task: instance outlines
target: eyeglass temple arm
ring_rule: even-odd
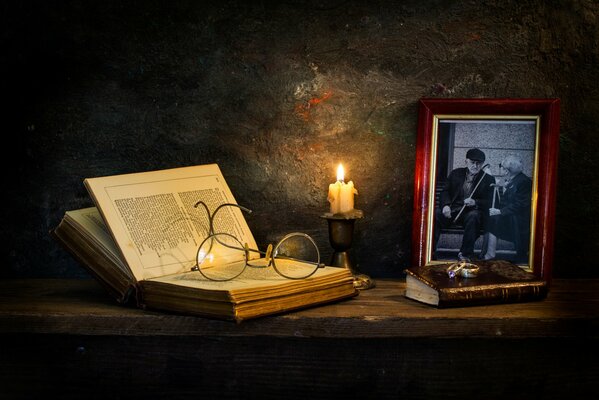
[[[213,217],[219,209],[225,206],[231,206],[239,208],[244,211],[249,212],[247,213],[252,213],[252,210],[234,203],[224,203],[220,205],[219,205],[212,214]],[[200,205],[202,205],[206,211],[209,216],[210,216],[210,212],[206,203],[201,200],[199,200],[194,204],[194,208],[196,208]]]
[[[210,230],[213,234],[214,232],[214,228],[213,224],[214,218],[218,211],[222,208],[228,206],[236,207],[240,209],[249,213],[252,213],[252,210],[234,203],[223,203],[216,208],[210,217]]]
[[[220,205],[216,208],[212,214],[210,212],[208,207],[205,202],[204,203],[201,199],[194,204],[194,208],[198,208],[198,205],[202,205],[204,208],[208,216],[210,225],[210,234],[214,233],[213,221],[216,214],[220,209],[226,206],[229,206],[236,207],[246,212],[251,213],[252,213],[252,210],[234,203],[224,203]]]
[[[210,213],[208,207],[203,201],[199,200],[194,204],[194,208],[196,208],[200,205],[202,205],[204,208],[208,216],[210,216]]]
[[[220,209],[226,206],[229,206],[236,207],[246,212],[251,213],[252,213],[252,210],[240,205],[232,203],[224,203],[220,205],[214,210],[214,211],[212,215],[214,216]]]
[[[247,252],[257,253],[261,255],[266,255],[266,252],[256,249],[250,248],[246,242],[245,246],[246,246],[245,248]]]

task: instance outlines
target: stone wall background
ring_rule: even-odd
[[[288,231],[301,230],[314,236],[326,255],[329,251],[326,224],[319,216],[327,210],[326,186],[334,181],[337,162],[343,162],[359,193],[355,203],[366,215],[357,225],[353,253],[361,270],[375,277],[400,277],[410,260],[417,103],[420,98],[536,97],[561,99],[561,127],[554,277],[598,277],[599,238],[591,221],[597,220],[599,199],[596,121],[599,116],[598,64],[599,60],[599,4],[591,0],[486,0],[474,2],[430,0],[386,1],[224,1],[220,2],[172,1],[127,1],[51,2],[8,1],[2,4],[2,86],[4,119],[3,196],[1,240],[3,249],[2,277],[85,277],[83,269],[51,239],[48,233],[67,210],[92,205],[81,181],[88,177],[218,162],[239,202],[255,211],[247,221],[262,245]]]
[[[454,144],[455,148],[452,168],[464,167],[466,153],[473,146],[480,148],[485,154],[485,164],[490,164],[491,174],[495,175],[500,173],[498,165],[507,155],[513,155],[521,158],[523,165],[523,171],[528,177],[533,177],[535,150],[535,141],[536,137],[535,124],[515,123],[502,122],[498,124],[492,123],[479,122],[474,123],[455,123],[455,139]]]

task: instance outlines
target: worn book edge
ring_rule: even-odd
[[[206,171],[215,176],[221,192],[234,203],[234,199],[216,164],[206,166],[188,167],[179,169],[86,179],[85,185],[97,206],[86,209],[67,211],[57,227],[49,233],[103,286],[120,303],[127,303],[131,299],[135,299],[136,307],[186,312],[194,310],[193,314],[240,320],[322,304],[355,296],[359,293],[354,287],[349,271],[329,266],[304,281],[287,280],[273,284],[269,281],[259,282],[258,286],[233,282],[228,290],[226,284],[220,288],[209,285],[203,289],[200,284],[182,281],[179,285],[171,278],[190,273],[188,269],[160,276],[143,276],[131,268],[122,249],[132,244],[128,238],[120,243],[113,227],[106,221],[107,217],[101,204],[113,206],[109,197],[105,197],[105,191],[118,189],[118,193],[123,193],[127,196],[148,195],[148,190],[143,194],[122,190],[127,185],[153,185],[162,180],[172,180],[175,174],[182,173],[184,179],[203,177],[198,171]],[[254,244],[254,239],[240,211],[236,210],[239,215],[236,220],[242,226],[244,241]],[[98,213],[96,217],[90,215],[88,220],[83,217],[83,211]],[[149,180],[145,175],[160,178],[156,180]],[[90,219],[97,222],[90,225]],[[112,215],[113,222],[118,220]],[[134,178],[130,183],[129,176]]]
[[[124,304],[128,304],[134,300],[137,306],[138,300],[138,288],[136,282],[128,277],[124,274],[119,274],[116,268],[107,267],[111,262],[105,254],[99,251],[92,245],[83,243],[77,244],[65,237],[64,226],[64,220],[58,226],[50,231],[50,235],[98,282],[99,282],[118,303]]]
[[[406,288],[405,297],[427,304],[436,306],[440,308],[509,303],[534,301],[544,299],[548,292],[548,286],[546,281],[535,279],[517,282],[508,282],[490,283],[477,285],[470,282],[468,286],[444,287],[440,288],[433,282],[429,281],[417,273],[417,269],[406,269]],[[520,268],[512,264],[515,268]]]
[[[248,285],[237,285],[237,288],[229,288],[236,282],[204,282],[204,284],[213,283],[217,287],[195,287],[191,278],[185,279],[186,275],[198,274],[191,272],[164,277],[138,281],[131,275],[126,274],[123,269],[114,265],[115,258],[119,259],[121,255],[112,248],[111,243],[101,243],[94,239],[93,231],[83,232],[86,226],[72,227],[84,213],[68,212],[79,217],[70,218],[71,224],[64,218],[50,234],[85,267],[88,272],[102,284],[119,303],[126,303],[129,298],[135,298],[140,308],[165,308],[158,305],[159,301],[147,301],[148,298],[158,299],[162,297],[173,299],[187,299],[191,305],[201,299],[202,304],[221,303],[243,308],[244,303],[253,304],[264,300],[271,301],[289,296],[300,296],[304,293],[317,292],[336,285],[346,285],[350,292],[346,297],[359,294],[353,287],[351,274],[349,270],[329,266],[315,275],[304,280],[281,280],[273,283],[261,282],[258,286]],[[93,207],[88,209],[75,210],[92,212]],[[311,300],[305,296],[304,301]],[[316,304],[316,300],[310,302]]]

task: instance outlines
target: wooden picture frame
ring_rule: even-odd
[[[419,103],[419,116],[415,174],[412,257],[413,265],[422,266],[458,259],[455,250],[471,248],[472,236],[476,237],[474,252],[465,256],[478,258],[490,251],[489,241],[500,243],[504,250],[495,247],[495,257],[512,261],[543,279],[550,281],[553,251],[559,134],[559,99],[421,99]],[[470,176],[465,164],[472,163],[465,155],[487,162],[488,166],[475,177],[482,178],[484,174],[495,179],[494,184],[485,179],[483,186],[485,197],[473,205],[461,205],[460,209],[480,209],[478,213],[467,213],[469,228],[460,234],[460,225],[450,226],[454,220],[465,219],[464,214],[458,215],[459,200],[455,209],[451,208],[451,217],[444,221],[441,200],[443,188],[449,192],[450,171],[457,169]],[[492,224],[499,218],[507,219],[509,194],[507,190],[515,190],[505,174],[514,175],[498,163],[508,164],[505,160],[508,155],[521,161],[530,191],[530,213],[524,212],[521,217],[510,219],[514,224],[504,231],[515,235],[497,236]],[[490,208],[504,209],[504,217],[488,217]],[[459,190],[481,190],[480,179]],[[439,245],[444,232],[449,235],[444,246]],[[472,226],[479,226],[477,233],[464,235],[464,232],[473,232]],[[443,203],[447,204],[447,195],[443,195]],[[474,147],[483,153],[477,151],[467,152]],[[528,223],[528,240],[525,232]],[[472,214],[478,219],[471,219]]]

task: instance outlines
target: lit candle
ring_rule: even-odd
[[[334,183],[329,185],[328,200],[330,203],[330,211],[332,214],[343,213],[351,211],[354,209],[354,195],[358,193],[354,186],[353,181],[346,183],[344,181],[344,171],[343,167],[340,163],[337,170],[337,181]]]

